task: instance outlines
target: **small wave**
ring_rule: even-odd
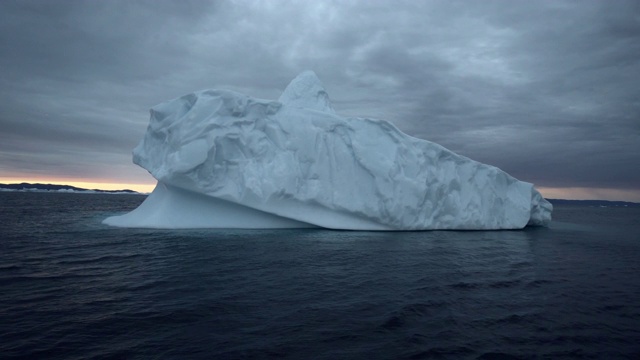
[[[528,359],[528,357],[524,357],[500,352],[486,352],[476,358],[476,359],[481,360],[511,360],[524,359]]]
[[[477,289],[482,287],[482,284],[469,282],[463,282],[465,281],[461,282],[460,282],[449,285],[449,287],[456,289],[469,290]]]
[[[557,221],[555,220],[550,223],[549,228],[553,230],[570,231],[577,231],[582,232],[593,231],[594,227],[589,225],[573,223]]]
[[[432,316],[436,312],[440,313],[445,303],[433,301],[435,302],[416,303],[408,304],[401,307],[400,310],[392,312],[386,319],[380,327],[385,330],[394,330],[402,327],[409,322],[426,317]]]
[[[502,281],[496,281],[489,284],[487,285],[490,287],[495,289],[510,288],[515,287],[521,284],[521,280],[506,280]]]
[[[80,259],[64,260],[56,262],[56,264],[65,265],[70,265],[85,264],[96,263],[115,260],[117,261],[127,260],[143,256],[140,254],[131,254],[129,255],[104,255],[96,257],[90,258]]]
[[[537,288],[553,283],[553,281],[542,279],[539,279],[531,281],[525,285],[527,286],[525,287],[536,288]]]
[[[624,305],[619,305],[609,304],[607,305],[601,306],[597,308],[598,311],[607,312],[614,311],[618,311],[627,309],[628,307]]]
[[[475,328],[479,329],[498,328],[502,328],[509,327],[514,325],[519,326],[529,326],[535,323],[540,320],[542,315],[537,313],[531,314],[512,314],[504,316],[490,317],[483,318],[471,321],[470,324]]]
[[[531,266],[534,264],[530,261],[519,261],[521,262],[517,262],[510,264],[510,267],[515,269],[526,268]]]
[[[405,321],[403,317],[397,315],[393,315],[387,319],[381,326],[382,329],[387,330],[394,330],[402,327],[405,323]]]
[[[409,359],[429,359],[452,358],[460,358],[467,357],[475,353],[474,349],[464,346],[454,346],[450,347],[435,347],[425,350],[414,352],[404,357],[404,358]]]
[[[7,264],[5,265],[0,265],[0,271],[7,271],[20,270],[21,268],[22,267],[16,264]]]

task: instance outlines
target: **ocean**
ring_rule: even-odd
[[[364,232],[317,230],[160,230],[111,228],[100,223],[105,217],[134,209],[145,197],[137,195],[76,194],[0,192],[0,359],[631,359],[640,359],[640,208],[556,205],[552,227],[507,231]]]

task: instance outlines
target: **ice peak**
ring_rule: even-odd
[[[305,108],[335,114],[328,95],[321,81],[313,71],[308,70],[301,73],[291,81],[278,100],[285,105],[298,108]]]

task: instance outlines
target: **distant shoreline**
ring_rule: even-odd
[[[112,190],[90,189],[81,188],[68,185],[47,184],[39,183],[21,183],[17,184],[0,184],[0,192],[44,192],[67,193],[98,194],[120,194],[143,195],[147,195],[147,194],[127,189],[119,190]]]
[[[579,200],[557,199],[546,199],[554,205],[579,205],[583,206],[606,207],[640,207],[640,203],[621,201],[599,200]]]

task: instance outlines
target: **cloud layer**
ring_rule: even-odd
[[[313,69],[324,82],[339,114],[387,119],[412,136],[433,140],[468,157],[500,167],[518,178],[545,187],[578,187],[611,188],[640,191],[640,5],[639,1],[547,1],[525,2],[499,1],[224,1],[4,1],[0,2],[0,170],[3,176],[17,174],[109,179],[122,182],[150,181],[150,176],[130,163],[130,151],[143,135],[148,119],[148,108],[160,102],[203,88],[227,88],[264,98],[276,99],[292,77],[304,69]]]

